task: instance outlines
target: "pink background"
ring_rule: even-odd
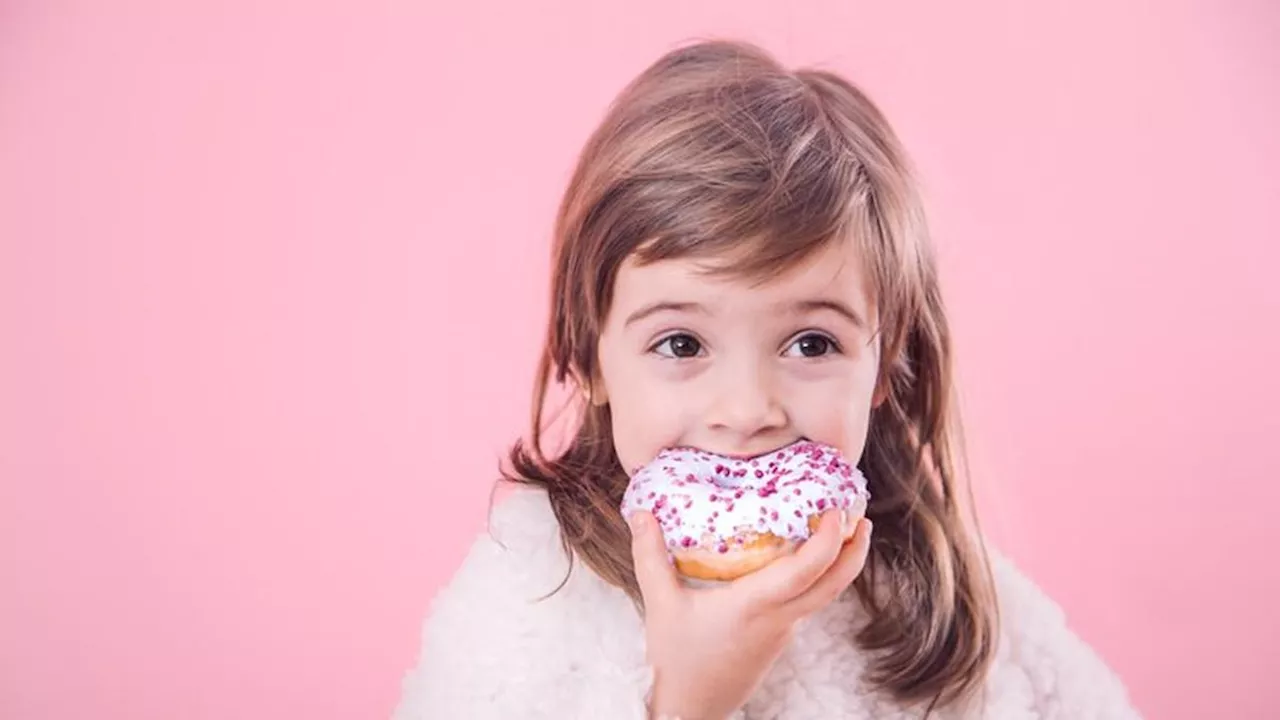
[[[926,178],[959,338],[965,406],[987,527],[1068,610],[1079,630],[1127,680],[1140,709],[1155,718],[1274,717],[1280,534],[1269,510],[1279,502],[1277,237],[1280,15],[1272,2],[887,3],[755,2],[558,3],[115,3],[0,4],[0,705],[2,718],[385,718],[416,652],[422,613],[480,525],[499,450],[522,426],[542,322],[549,225],[575,151],[620,85],[678,40],[722,33],[764,42],[788,62],[827,62],[865,85],[896,121]]]

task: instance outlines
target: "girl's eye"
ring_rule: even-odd
[[[789,346],[786,354],[792,356],[796,353],[803,357],[812,358],[824,356],[831,352],[836,350],[836,345],[831,339],[823,335],[815,333],[810,333],[800,337]]]
[[[655,347],[654,351],[663,356],[682,359],[695,357],[699,355],[702,349],[700,342],[689,334],[677,334],[666,338]]]

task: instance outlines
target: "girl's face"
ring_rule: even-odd
[[[632,473],[667,447],[688,446],[728,456],[752,458],[803,438],[831,444],[855,462],[862,454],[878,376],[879,344],[875,338],[876,313],[865,285],[863,268],[852,243],[830,243],[793,270],[764,284],[707,275],[705,261],[677,258],[642,267],[629,260],[620,268],[611,307],[600,338],[596,398],[610,402],[615,446],[622,466]]]

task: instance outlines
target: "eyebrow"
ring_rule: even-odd
[[[624,323],[624,327],[632,324],[657,313],[670,311],[681,312],[693,312],[701,314],[709,314],[707,308],[701,304],[690,302],[675,302],[663,301],[644,306],[631,314]]]
[[[866,324],[861,315],[848,305],[838,300],[826,299],[815,299],[783,304],[779,309],[797,314],[826,310],[840,315],[859,328],[865,328]],[[711,313],[706,307],[698,303],[663,301],[647,305],[631,313],[625,321],[624,326],[629,326],[659,312],[691,312],[706,315]]]
[[[796,314],[825,310],[834,312],[842,316],[857,327],[865,329],[866,323],[860,314],[844,302],[830,299],[815,299],[796,302],[789,305],[789,309]]]

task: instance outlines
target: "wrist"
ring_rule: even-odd
[[[694,720],[692,718],[680,713],[677,705],[673,703],[669,693],[663,685],[659,683],[655,673],[653,684],[646,699],[647,720]]]
[[[699,707],[699,703],[691,702],[684,698],[673,695],[668,689],[656,681],[646,701],[647,714],[648,720],[728,720],[728,715],[705,711]]]

